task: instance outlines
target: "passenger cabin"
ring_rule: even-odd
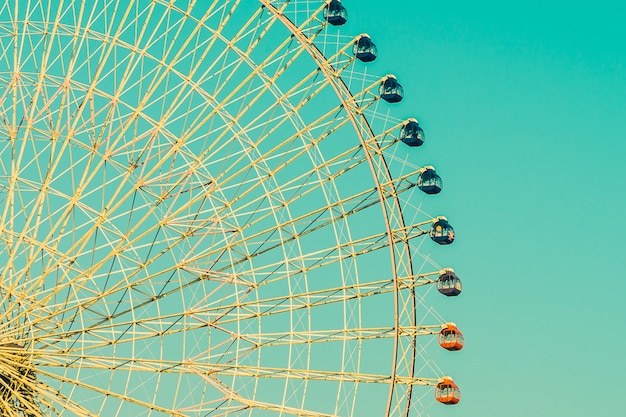
[[[438,383],[435,389],[435,397],[438,402],[445,404],[452,405],[457,404],[460,400],[461,396],[459,387],[455,384],[452,378],[445,376],[442,381]]]
[[[439,336],[439,343],[441,347],[447,350],[452,351],[458,351],[462,349],[464,345],[464,339],[462,334],[454,323],[447,323],[444,328],[440,331]]]
[[[431,239],[435,242],[441,245],[447,245],[453,243],[455,238],[455,234],[454,230],[445,217],[440,216],[435,223],[431,226],[430,235]]]
[[[462,290],[462,286],[460,278],[455,274],[454,270],[450,268],[445,268],[437,280],[437,290],[442,294],[446,296],[456,296],[460,294]]]
[[[373,61],[377,58],[378,52],[376,46],[372,41],[368,34],[362,34],[355,42],[353,48],[353,52],[356,58],[363,62],[369,62]]]
[[[402,87],[397,80],[394,75],[387,75],[384,79],[380,86],[380,97],[384,100],[390,103],[394,103],[399,102],[402,100],[404,93]]]
[[[435,171],[434,167],[430,166],[426,166],[419,176],[417,180],[417,185],[420,190],[427,194],[437,194],[441,191],[443,186],[441,177]]]
[[[345,24],[348,18],[348,13],[344,6],[342,5],[340,0],[331,0],[324,9],[323,14],[324,19],[330,24],[335,26],[339,26]]]
[[[424,142],[425,138],[423,129],[419,125],[418,121],[413,118],[407,120],[402,128],[400,135],[400,140],[409,146],[416,147],[421,146]]]

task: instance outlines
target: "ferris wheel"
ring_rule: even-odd
[[[445,322],[427,303],[431,294],[459,295],[461,281],[452,269],[439,267],[426,253],[429,245],[453,243],[455,231],[445,217],[428,215],[419,202],[442,190],[442,180],[432,166],[416,166],[407,159],[425,139],[417,119],[395,119],[392,106],[405,94],[397,76],[371,77],[365,69],[377,56],[376,44],[367,34],[345,37],[339,30],[349,17],[341,1],[130,0],[66,1],[65,0],[3,1],[0,8],[0,404],[2,416],[422,416],[430,402],[456,404],[461,396],[455,383],[425,357],[433,344],[455,352],[463,347],[463,336],[455,324]]]

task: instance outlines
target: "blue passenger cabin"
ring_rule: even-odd
[[[440,293],[446,296],[455,296],[459,295],[462,291],[462,284],[460,278],[455,274],[454,270],[450,268],[445,268],[436,281],[437,289]]]
[[[372,41],[368,34],[362,34],[355,42],[353,48],[353,52],[356,58],[363,62],[369,62],[374,61],[377,57],[378,53],[376,45]]]
[[[435,223],[431,226],[430,235],[431,239],[435,242],[441,245],[447,245],[453,243],[455,238],[455,234],[454,230],[445,217],[440,216]]]
[[[400,133],[400,140],[409,146],[416,147],[421,146],[424,142],[425,137],[423,129],[419,125],[418,121],[412,117],[406,121]]]
[[[427,194],[437,194],[441,191],[443,186],[441,177],[435,171],[434,167],[430,166],[426,166],[419,176],[417,180],[417,185],[420,190]]]
[[[348,15],[347,11],[343,5],[342,5],[340,0],[331,0],[324,9],[323,15],[325,20],[330,24],[336,26],[344,25],[347,21]]]
[[[401,85],[393,75],[388,75],[383,81],[380,86],[380,97],[384,100],[390,103],[394,103],[399,102],[402,100],[404,94],[403,89]]]

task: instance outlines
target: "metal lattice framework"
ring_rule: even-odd
[[[440,371],[419,359],[444,324],[415,290],[431,288],[441,269],[418,251],[435,220],[410,202],[423,198],[414,183],[422,168],[397,159],[402,122],[385,116],[377,133],[368,120],[379,118],[381,80],[355,75],[361,65],[350,52],[355,38],[333,44],[337,37],[322,16],[325,1],[229,1],[102,0],[87,2],[63,0],[12,0],[0,4],[0,407],[3,416],[276,416],[423,415],[422,404],[432,402],[432,389],[421,392],[413,386],[436,385]]]

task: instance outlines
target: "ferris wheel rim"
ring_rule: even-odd
[[[356,102],[352,93],[342,78],[336,75],[332,66],[316,45],[308,40],[307,36],[287,17],[272,5],[270,0],[258,0],[282,22],[307,50],[326,78],[330,81],[337,96],[346,110],[356,133],[366,154],[369,167],[375,180],[377,190],[385,220],[393,268],[392,273],[395,289],[394,293],[395,325],[394,347],[390,389],[387,404],[387,415],[391,412],[395,386],[398,355],[400,340],[400,320],[398,316],[402,310],[399,305],[399,285],[396,254],[395,249],[396,242],[392,236],[393,232],[383,190],[383,186],[377,175],[377,170],[372,159],[377,155],[381,160],[383,168],[381,172],[386,178],[384,184],[392,184],[391,175],[383,155],[374,139],[376,135],[372,130],[370,124]],[[399,199],[392,186],[391,194],[393,201],[391,210],[397,210],[398,230],[402,233],[406,228]],[[401,239],[401,243],[407,255],[407,267],[406,276],[413,276],[410,243],[407,238]],[[411,364],[409,368],[409,378],[414,377],[416,356],[416,345],[414,341],[417,336],[413,336]],[[408,417],[410,406],[412,385],[408,385],[404,415]],[[413,305],[411,322],[416,323],[415,310],[415,293],[413,288],[411,294],[411,301]],[[361,123],[366,129],[360,128]],[[366,140],[364,133],[368,136]],[[351,110],[353,106],[355,110]]]
[[[321,70],[325,78],[333,89],[335,94],[340,101],[344,111],[346,112],[347,118],[352,125],[354,132],[358,137],[360,145],[363,151],[363,156],[359,156],[362,160],[355,157],[354,162],[369,167],[372,174],[372,180],[375,184],[375,188],[378,197],[377,201],[373,196],[371,200],[367,200],[368,206],[375,201],[377,202],[376,206],[380,206],[383,214],[385,228],[385,232],[380,235],[385,237],[387,244],[381,243],[380,246],[380,252],[386,251],[388,245],[389,257],[387,258],[392,259],[392,269],[390,282],[394,282],[389,284],[389,294],[393,293],[394,305],[393,325],[390,325],[389,328],[377,328],[370,325],[360,325],[360,315],[359,318],[359,328],[353,326],[355,331],[364,332],[355,337],[365,340],[378,332],[384,332],[390,343],[393,335],[393,357],[391,367],[391,377],[383,379],[378,379],[381,384],[387,385],[389,390],[386,415],[391,415],[392,401],[396,399],[402,400],[406,398],[406,404],[400,405],[396,404],[393,412],[395,413],[402,408],[403,415],[408,415],[412,389],[414,384],[427,383],[427,379],[415,379],[416,344],[414,343],[418,335],[415,305],[416,301],[415,292],[415,286],[407,285],[408,282],[416,277],[413,276],[413,268],[411,254],[411,246],[408,241],[417,235],[409,236],[410,232],[407,228],[404,217],[403,209],[400,203],[399,192],[396,188],[396,179],[391,174],[388,162],[384,157],[383,152],[370,123],[361,110],[360,105],[346,83],[345,79],[338,74],[333,74],[330,69],[332,68],[330,62],[325,57],[317,45],[312,41],[308,41],[304,31],[298,31],[292,21],[291,26],[287,25],[283,21],[283,26],[287,26],[288,31],[295,35],[294,31],[300,34],[300,37],[296,36],[300,42],[302,50],[308,52]],[[46,256],[53,258],[63,259],[63,261],[55,261],[57,266],[61,266],[61,262],[68,262],[76,274],[88,274],[83,271],[90,270],[97,272],[100,265],[96,268],[94,265],[77,263],[73,267],[72,265],[75,260],[68,256],[64,258],[65,255],[57,243],[57,247],[53,245]],[[50,83],[49,88],[55,88],[59,89],[66,87],[74,91],[82,91],[89,90],[91,86],[88,84],[82,84],[79,78],[75,79],[71,77],[67,79],[67,86],[65,81],[60,78],[55,81],[55,74],[44,74],[47,78],[47,82]],[[343,195],[343,198],[338,192],[336,196],[333,194],[330,201],[326,196],[326,203],[329,209],[337,209],[342,210],[344,202],[352,198],[356,198],[360,195],[354,191],[354,194]],[[232,116],[228,109],[224,108],[222,114],[221,110],[217,112],[226,119],[233,121],[233,124],[228,123],[228,128],[232,128],[233,132],[238,131],[236,135],[238,141],[240,139],[239,135],[245,136],[245,124],[238,124],[236,117]],[[263,184],[259,187],[259,191],[268,195],[275,192],[276,197],[282,192],[282,183],[278,182],[274,185],[268,185],[269,189]],[[362,381],[372,381],[375,375],[350,376],[347,374],[340,377],[351,383],[352,381],[356,384]],[[78,196],[70,193],[63,193],[63,188],[53,189],[50,195],[54,195],[60,199],[66,201],[70,201]],[[38,186],[37,180],[31,183],[27,183],[24,179],[24,186],[18,190],[18,193],[26,194],[31,191],[36,191]],[[33,238],[29,235],[26,235],[26,240],[24,240],[24,245],[31,244],[31,245],[44,248],[49,237],[41,238],[44,240],[38,241],[26,241]],[[300,117],[299,111],[289,111],[289,117],[294,119],[289,121],[295,125],[304,124],[304,121]],[[255,61],[251,60],[246,53],[240,53],[237,59],[244,65],[254,67]],[[238,209],[236,216],[234,210],[229,205],[227,216],[235,223],[239,221],[239,213],[244,212],[242,209]],[[111,223],[106,233],[124,235],[124,229],[120,229],[117,223]],[[338,236],[338,229],[335,229],[335,223],[330,223],[335,234],[336,243],[330,243],[330,248],[334,244],[336,244],[338,249],[342,249],[344,240],[340,240]],[[140,247],[136,248],[129,243],[130,246],[123,246],[123,250],[134,251],[132,256],[139,258],[143,252]],[[168,140],[172,141],[176,140],[176,134],[173,129],[170,132],[170,124],[165,127],[164,137]],[[295,223],[298,212],[292,215],[290,211],[291,207],[286,206],[284,214],[290,219],[285,224]],[[160,182],[161,178],[153,178],[156,184],[154,189],[148,190],[154,193],[154,197],[158,196],[155,192],[156,188],[160,184],[169,185],[170,176]],[[269,0],[259,0],[265,6],[265,10],[269,10],[272,13],[278,11]],[[187,87],[193,90],[201,96],[209,97],[213,97],[208,90],[207,95],[203,95],[201,89],[196,89],[195,83],[190,83]],[[275,97],[284,94],[278,87],[273,91],[274,86],[270,85],[269,90]],[[348,339],[347,333],[351,330],[348,326],[347,318],[344,316],[344,329],[346,340],[358,340],[356,339]],[[38,356],[38,352],[33,351],[35,360],[39,365],[44,366],[43,356]],[[260,77],[266,84],[270,78],[265,76],[264,67],[257,71]],[[87,211],[92,208],[83,202],[80,198],[77,206],[82,210]],[[171,68],[171,72],[172,77],[183,78],[184,73],[176,71],[176,68]],[[346,231],[348,237],[345,244],[353,244],[350,234],[351,230],[346,221]],[[150,113],[145,114],[147,124],[152,125],[158,123],[157,119],[150,119]],[[136,107],[128,106],[131,102],[125,102],[121,104],[129,107],[128,112],[135,113],[139,111]],[[361,239],[373,239],[379,235],[369,231],[366,236]],[[354,366],[357,373],[361,367],[360,358],[355,362],[349,366]],[[254,169],[257,169],[257,165],[267,164],[267,160],[261,159],[258,161],[254,161]],[[6,236],[11,236],[22,239],[15,230],[11,230],[15,227],[11,229]],[[394,390],[399,386],[403,387],[406,390],[397,396]],[[228,198],[224,190],[218,189],[218,191],[225,202]],[[171,176],[172,183],[178,181],[178,177],[171,172],[165,173]],[[104,196],[104,182],[103,185],[95,184],[95,192],[101,189]],[[283,224],[279,224],[278,216],[274,214],[276,224],[273,228],[283,227]],[[332,340],[328,333],[316,333],[325,339]],[[168,243],[169,236],[159,239],[159,244]],[[304,263],[305,256],[308,256],[301,247],[299,251]],[[401,356],[399,347],[401,343],[407,344]],[[232,170],[229,178],[227,177],[231,182],[237,179]],[[62,376],[65,380],[69,381],[72,376],[66,372]],[[231,280],[236,281],[236,277],[224,277],[219,278],[226,281]],[[255,273],[254,265],[250,260],[250,265],[249,269],[251,273]],[[158,311],[159,317],[168,318],[167,313]],[[357,275],[357,285],[352,284],[351,290],[360,288],[358,283],[359,279]],[[286,299],[293,309],[296,305],[292,299]],[[78,334],[84,331],[77,327],[74,331],[69,333]],[[258,302],[269,300],[264,298],[259,299],[259,293],[255,293]],[[38,338],[38,334],[32,333],[30,337],[33,341]],[[95,158],[104,158],[106,153],[98,153]],[[322,160],[322,166],[325,167],[332,161]],[[103,98],[113,98],[113,95],[106,95],[106,91],[103,91]],[[127,48],[132,44],[126,44],[119,42],[119,46]],[[119,191],[125,194],[127,190],[120,185]],[[25,215],[26,208],[22,208],[18,215]],[[144,241],[138,239],[134,241],[138,244],[145,245]],[[400,296],[405,297],[402,301],[404,308],[400,308]],[[80,228],[72,232],[77,234],[77,238],[81,230],[86,230]],[[176,226],[181,228],[184,223],[185,219],[180,219],[180,225]],[[165,1],[157,1],[152,4],[158,4],[165,5]],[[258,170],[256,174],[251,177],[262,178]],[[236,229],[240,229],[242,225],[238,223],[233,225]],[[162,200],[160,198],[154,201],[159,204],[167,200]],[[51,213],[49,218],[44,219],[49,222],[54,218]],[[186,189],[180,192],[192,192],[193,188]],[[270,166],[260,167],[270,172]],[[118,361],[125,357],[120,354],[118,358],[114,358]],[[241,246],[249,244],[248,240],[244,240]],[[259,336],[261,333],[260,325],[261,316],[259,316]],[[156,304],[155,307],[158,310],[162,308],[160,304]],[[120,326],[124,324],[124,320],[116,324],[116,326]],[[309,330],[312,336],[314,333],[309,323]],[[306,372],[313,372],[316,370],[306,368]],[[211,185],[204,184],[208,188],[213,188],[215,184]],[[54,307],[56,312],[63,311],[58,307]],[[294,245],[300,245],[302,241],[297,240]],[[134,316],[131,321],[126,323],[136,323]],[[150,360],[145,360],[144,365],[149,365]],[[198,281],[206,279],[198,275]],[[310,155],[311,164],[316,163]],[[165,60],[161,60],[159,65],[164,65]],[[219,227],[215,226],[216,233],[220,231]],[[100,330],[97,326],[91,330],[96,331]],[[99,212],[93,211],[92,215],[96,216]],[[76,315],[78,321],[84,317]],[[55,296],[62,293],[50,292]],[[40,161],[36,161],[37,168],[39,168]],[[32,111],[40,110],[32,106]],[[30,320],[31,316],[25,315],[26,319]],[[265,233],[266,230],[260,229],[260,233]],[[366,281],[365,284],[369,283],[373,283],[376,281]],[[223,234],[225,234],[226,223],[224,225]],[[220,103],[213,103],[209,106],[218,105]],[[123,211],[128,209],[127,207],[117,211]],[[348,284],[344,283],[344,292]],[[283,406],[287,403],[283,397]],[[242,278],[242,283],[246,284],[245,279]],[[273,22],[278,22],[279,19],[273,19]],[[245,142],[240,141],[242,148]],[[333,183],[332,186],[337,188],[337,184]],[[17,248],[21,251],[23,250],[26,255],[25,249]],[[341,367],[345,366],[344,358]],[[384,146],[388,146],[390,142],[386,142]],[[224,269],[223,273],[225,274],[229,271]],[[285,259],[290,259],[286,253]],[[410,323],[410,329],[407,329],[408,323]],[[47,330],[37,330],[42,333]],[[283,200],[287,202],[284,197],[279,197]],[[146,208],[142,206],[140,207],[143,211]],[[161,350],[160,357],[163,357],[163,353]],[[264,158],[266,154],[259,154]],[[145,280],[149,280],[151,276],[148,276]],[[74,175],[74,172],[70,170],[71,175]],[[121,199],[119,204],[126,200]],[[201,274],[197,271],[192,274]],[[77,299],[76,303],[83,302]],[[76,121],[83,123],[82,119]],[[122,252],[121,248],[116,254]],[[285,390],[287,390],[287,384],[285,383]],[[139,117],[144,117],[143,112]],[[11,216],[12,222],[15,215]],[[95,240],[94,242],[94,250],[96,247]],[[374,333],[368,334],[367,330]],[[20,96],[20,100],[26,100]],[[413,223],[410,227],[416,227]],[[306,279],[303,285],[307,285]],[[104,301],[104,295],[100,297]],[[97,301],[97,297],[91,301]],[[402,321],[401,315],[404,317],[404,321]],[[347,342],[344,341],[344,349]],[[237,47],[232,50],[236,52]],[[402,273],[404,267],[406,272]],[[114,364],[117,362],[113,361],[110,363]],[[367,187],[363,192],[368,191]],[[44,169],[46,165],[41,165]],[[27,191],[26,187],[31,187]],[[124,199],[129,198],[124,195]],[[146,232],[144,236],[149,236]],[[180,245],[179,249],[185,245]],[[82,251],[78,254],[82,256]],[[23,322],[23,326],[28,325]],[[433,385],[431,381],[428,385]],[[108,311],[109,306],[105,307]],[[316,173],[320,174],[321,170]],[[59,174],[59,178],[63,177]],[[300,177],[299,181],[303,181]],[[371,250],[379,250],[375,248]],[[131,285],[127,283],[123,285]],[[23,284],[19,284],[26,288]],[[268,368],[268,372],[272,369]],[[19,87],[24,89],[24,86]],[[110,219],[115,219],[115,216]],[[244,262],[243,257],[241,262]],[[291,360],[288,361],[291,365]],[[262,225],[264,223],[257,223]],[[307,295],[309,291],[307,288]],[[134,228],[133,231],[138,229]],[[235,349],[239,352],[238,348]],[[297,117],[299,121],[296,121]],[[0,148],[0,152],[3,152]],[[141,210],[139,213],[143,213]],[[229,214],[232,212],[232,216]],[[417,224],[419,227],[421,224]],[[174,271],[172,268],[170,271]],[[342,274],[342,280],[344,279]],[[115,294],[113,291],[111,294]],[[310,355],[310,349],[308,354]],[[167,363],[164,361],[164,365]]]

